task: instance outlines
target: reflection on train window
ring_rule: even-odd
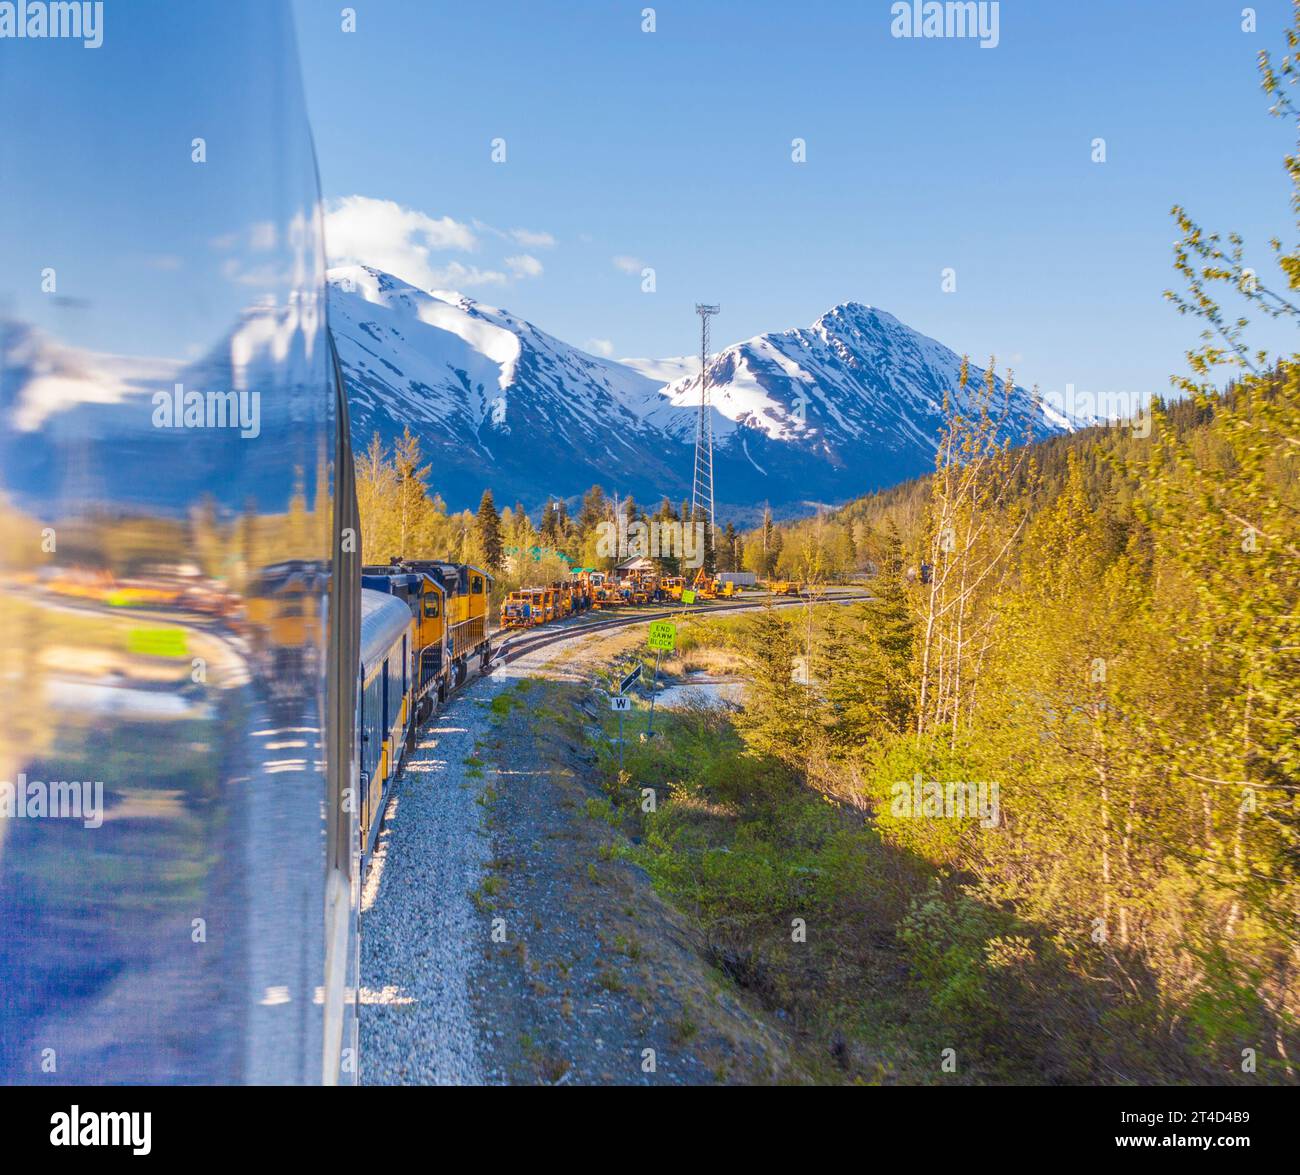
[[[483,578],[476,576],[472,578],[472,586],[471,588],[472,594],[482,594],[483,588]]]
[[[439,614],[438,596],[430,594],[424,597],[424,616],[427,618],[436,618]]]

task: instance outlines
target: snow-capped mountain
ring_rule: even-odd
[[[595,482],[648,503],[689,497],[699,396],[699,359],[609,361],[586,353],[505,312],[452,293],[428,293],[366,266],[330,271],[331,325],[348,381],[355,447],[363,450],[375,430],[389,442],[408,424],[434,466],[433,485],[453,508],[475,505],[483,488],[491,484],[499,502],[521,500],[532,509],[548,496],[574,497]],[[945,392],[957,393],[961,357],[879,309],[848,302],[829,311],[809,328],[766,334],[726,348],[711,358],[709,373],[715,443],[715,491],[720,514],[749,514],[757,502],[789,514],[816,502],[836,502],[931,469]],[[1068,426],[1016,387],[1011,393],[1013,432],[1040,437]],[[972,367],[969,395],[978,387],[984,373]]]
[[[681,445],[646,420],[660,385],[629,368],[569,346],[507,313],[453,293],[427,293],[377,270],[358,266],[330,270],[331,326],[347,380],[354,446],[363,450],[375,431],[390,442],[407,426],[420,438],[425,457],[434,464],[433,486],[453,508],[476,505],[483,488],[491,485],[500,503],[521,499],[531,509],[551,495],[570,497],[597,482],[641,495],[652,485],[679,496],[683,480]]]
[[[945,391],[959,396],[961,358],[942,345],[914,331],[887,312],[852,302],[831,309],[809,328],[765,334],[723,350],[710,360],[711,400],[723,418],[714,435],[731,441],[741,430],[755,430],[772,440],[818,449],[829,459],[842,447],[867,440],[898,452],[914,447],[931,456]],[[626,363],[648,375],[660,376],[681,368],[661,391],[666,406],[687,407],[699,401],[699,360],[630,361]],[[1043,414],[1019,388],[1012,400],[1012,427],[1022,433]],[[964,402],[969,402],[985,373],[972,367]],[[666,428],[679,426],[670,408],[651,415]]]

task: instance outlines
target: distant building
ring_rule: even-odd
[[[615,568],[615,575],[621,579],[636,573],[654,572],[656,568],[655,561],[647,557],[636,557],[617,564]]]

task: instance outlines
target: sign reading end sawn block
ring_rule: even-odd
[[[650,649],[661,652],[674,650],[676,643],[676,625],[667,621],[655,621],[650,623],[649,628],[648,645]]]

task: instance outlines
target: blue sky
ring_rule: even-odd
[[[1261,48],[1278,49],[1291,7],[1285,0],[1256,2],[1258,33],[1243,33],[1240,0],[1002,0],[996,49],[968,40],[896,40],[888,0],[668,0],[655,4],[656,32],[641,31],[644,0],[499,0],[489,3],[357,0],[355,33],[341,31],[339,0],[294,0],[308,101],[326,196],[392,201],[400,208],[356,203],[339,234],[355,252],[371,244],[478,299],[508,308],[567,341],[624,356],[677,356],[696,347],[695,301],[721,302],[715,343],[808,324],[838,301],[873,303],[957,350],[1014,364],[1018,383],[1101,392],[1163,392],[1197,331],[1160,297],[1172,280],[1170,205],[1182,201],[1208,226],[1242,231],[1264,263],[1270,234],[1291,238],[1282,157],[1293,140],[1258,88],[1254,59]],[[656,293],[641,292],[641,265],[656,269]],[[791,162],[793,138],[807,140],[807,163]],[[491,162],[492,139],[506,140],[507,162]],[[1107,163],[1091,162],[1095,137],[1106,139]],[[942,292],[941,274],[956,269],[957,293]],[[1261,339],[1291,347],[1290,339],[1261,326]]]

